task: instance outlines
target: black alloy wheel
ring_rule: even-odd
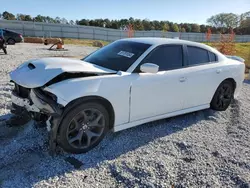
[[[60,127],[59,136],[59,143],[62,148],[66,151],[73,153],[84,153],[88,151],[94,147],[99,144],[99,143],[103,138],[106,134],[108,130],[109,120],[108,112],[103,105],[96,103],[85,103],[69,111],[64,117]]]
[[[231,102],[233,98],[234,92],[234,88],[232,82],[228,81],[223,81],[225,82],[222,82],[216,91],[216,92],[213,97],[211,104],[211,108],[218,111],[223,111],[227,109]]]

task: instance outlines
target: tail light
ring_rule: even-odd
[[[23,35],[19,34],[19,37],[22,38],[22,36]]]

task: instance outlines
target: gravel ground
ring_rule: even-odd
[[[65,52],[54,52],[45,50],[45,46],[33,44],[20,44],[13,46],[9,46],[8,51],[10,55],[5,56],[0,53],[1,76],[0,87],[0,171],[0,187],[99,187],[199,187],[237,187],[246,188],[250,187],[250,112],[250,82],[245,82],[240,96],[226,112],[215,112],[211,110],[206,110],[146,124],[120,132],[109,134],[99,146],[86,154],[79,155],[63,154],[54,157],[48,156],[47,143],[47,133],[45,128],[38,127],[32,122],[20,127],[10,127],[6,125],[5,121],[12,116],[9,113],[11,84],[8,83],[8,73],[24,61],[33,58],[48,56],[83,56],[91,52],[94,48],[69,45],[65,46],[70,50]]]

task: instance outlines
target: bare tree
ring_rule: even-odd
[[[207,18],[207,23],[215,27],[220,28],[234,28],[239,27],[242,21],[246,19],[246,17],[250,15],[250,11],[245,13],[244,13],[240,15],[235,14],[231,13],[223,13],[212,16],[208,19]]]

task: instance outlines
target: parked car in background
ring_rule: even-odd
[[[8,44],[13,45],[16,43],[23,42],[23,38],[22,34],[18,33],[17,32],[5,29],[2,29],[5,40]]]
[[[1,29],[0,29],[0,51],[2,49],[6,55],[7,53],[7,49],[5,48],[7,48],[3,34],[3,30]]]
[[[66,151],[73,153],[84,153],[96,146],[104,137],[109,130],[118,131],[152,121],[209,108],[219,111],[223,111],[227,109],[233,98],[239,94],[244,78],[245,65],[241,59],[228,58],[215,49],[203,44],[175,39],[153,38],[132,38],[115,41],[80,60],[61,58],[47,58],[32,60],[26,62],[10,73],[11,81],[16,85],[12,93],[13,112],[19,112],[25,109],[34,120],[46,121],[50,132],[51,144],[57,143]]]

